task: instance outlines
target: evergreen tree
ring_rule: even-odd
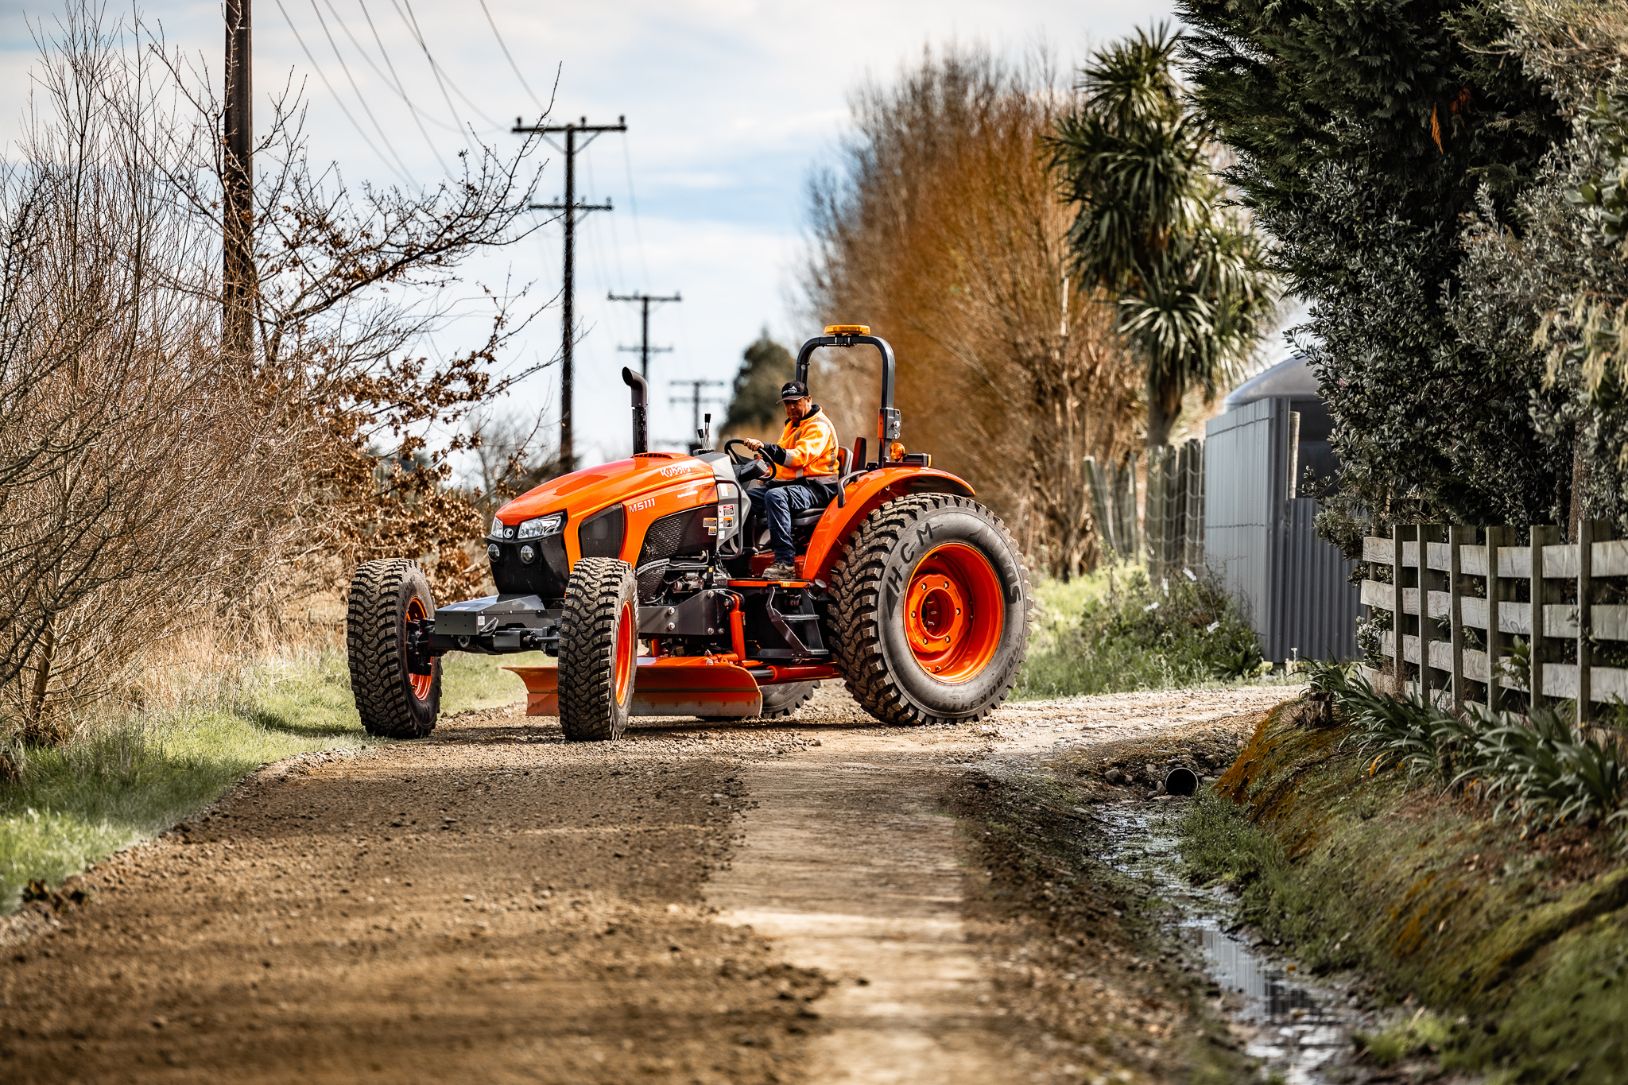
[[[1503,219],[1561,129],[1553,100],[1499,44],[1510,28],[1500,8],[1484,0],[1180,0],[1179,9],[1197,33],[1186,43],[1197,102],[1238,157],[1228,174],[1275,242],[1273,256],[1296,292],[1311,302],[1307,339],[1333,416],[1345,497],[1371,514],[1398,520],[1420,517],[1490,523],[1550,518],[1569,481],[1569,449],[1543,438],[1531,411],[1543,381],[1523,355],[1492,354],[1459,336],[1447,317],[1461,283],[1463,217],[1474,210],[1479,189],[1490,212]]]
[[[744,350],[742,363],[734,380],[731,400],[721,433],[727,434],[776,428],[783,416],[779,393],[782,385],[793,378],[794,359],[789,350],[772,339],[766,326],[757,339]]]

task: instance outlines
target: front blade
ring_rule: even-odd
[[[712,716],[728,718],[749,718],[761,714],[763,697],[756,681],[744,667],[707,657],[641,657],[636,669],[630,714],[638,716]],[[558,715],[558,668],[554,665],[507,668],[523,679],[528,691],[527,715]]]

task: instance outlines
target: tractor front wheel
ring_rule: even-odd
[[[605,741],[620,738],[627,724],[633,693],[638,648],[637,589],[632,567],[618,559],[580,558],[571,572],[566,591],[560,630],[558,669],[559,719],[565,738],[570,741]]]
[[[999,520],[978,502],[955,494],[917,494],[887,502],[862,521],[831,577],[833,649],[851,695],[875,718],[893,725],[965,722],[980,719],[1005,699],[1015,681],[1025,652],[1032,601],[1027,576],[1014,542]]]
[[[437,657],[415,672],[408,641],[412,625],[432,619],[435,607],[427,578],[415,562],[399,559],[365,561],[353,574],[347,611],[346,644],[353,696],[363,727],[369,735],[405,739],[426,737],[433,729],[437,719],[441,689],[441,664]]]

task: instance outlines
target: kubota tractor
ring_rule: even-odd
[[[795,517],[797,579],[766,581],[767,531],[752,513],[745,489],[772,476],[773,463],[733,439],[714,452],[704,431],[689,454],[646,451],[646,382],[624,368],[632,398],[633,458],[565,474],[509,502],[498,511],[486,543],[498,595],[437,607],[422,571],[407,560],[369,561],[358,569],[351,585],[346,640],[355,702],[368,733],[401,738],[425,736],[435,726],[440,696],[440,656],[455,651],[497,654],[542,650],[556,665],[513,667],[528,689],[528,714],[557,715],[567,740],[608,740],[621,736],[630,714],[740,719],[787,715],[808,699],[819,680],[841,678],[863,709],[888,725],[978,720],[1005,699],[1025,652],[1031,602],[1026,572],[1003,524],[973,498],[971,486],[900,444],[901,415],[893,405],[894,357],[890,345],[861,325],[834,325],[802,345],[794,376],[806,385],[811,357],[820,348],[874,347],[881,357],[881,398],[874,456],[862,436],[840,452],[836,499]]]

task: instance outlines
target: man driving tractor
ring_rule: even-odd
[[[754,508],[767,520],[774,560],[762,575],[769,580],[795,578],[792,515],[828,504],[836,494],[838,478],[838,440],[833,423],[817,404],[813,404],[804,383],[794,380],[783,385],[780,395],[788,418],[779,443],[768,443],[746,438],[744,443],[754,451],[762,451],[776,463],[773,481],[747,491]]]

